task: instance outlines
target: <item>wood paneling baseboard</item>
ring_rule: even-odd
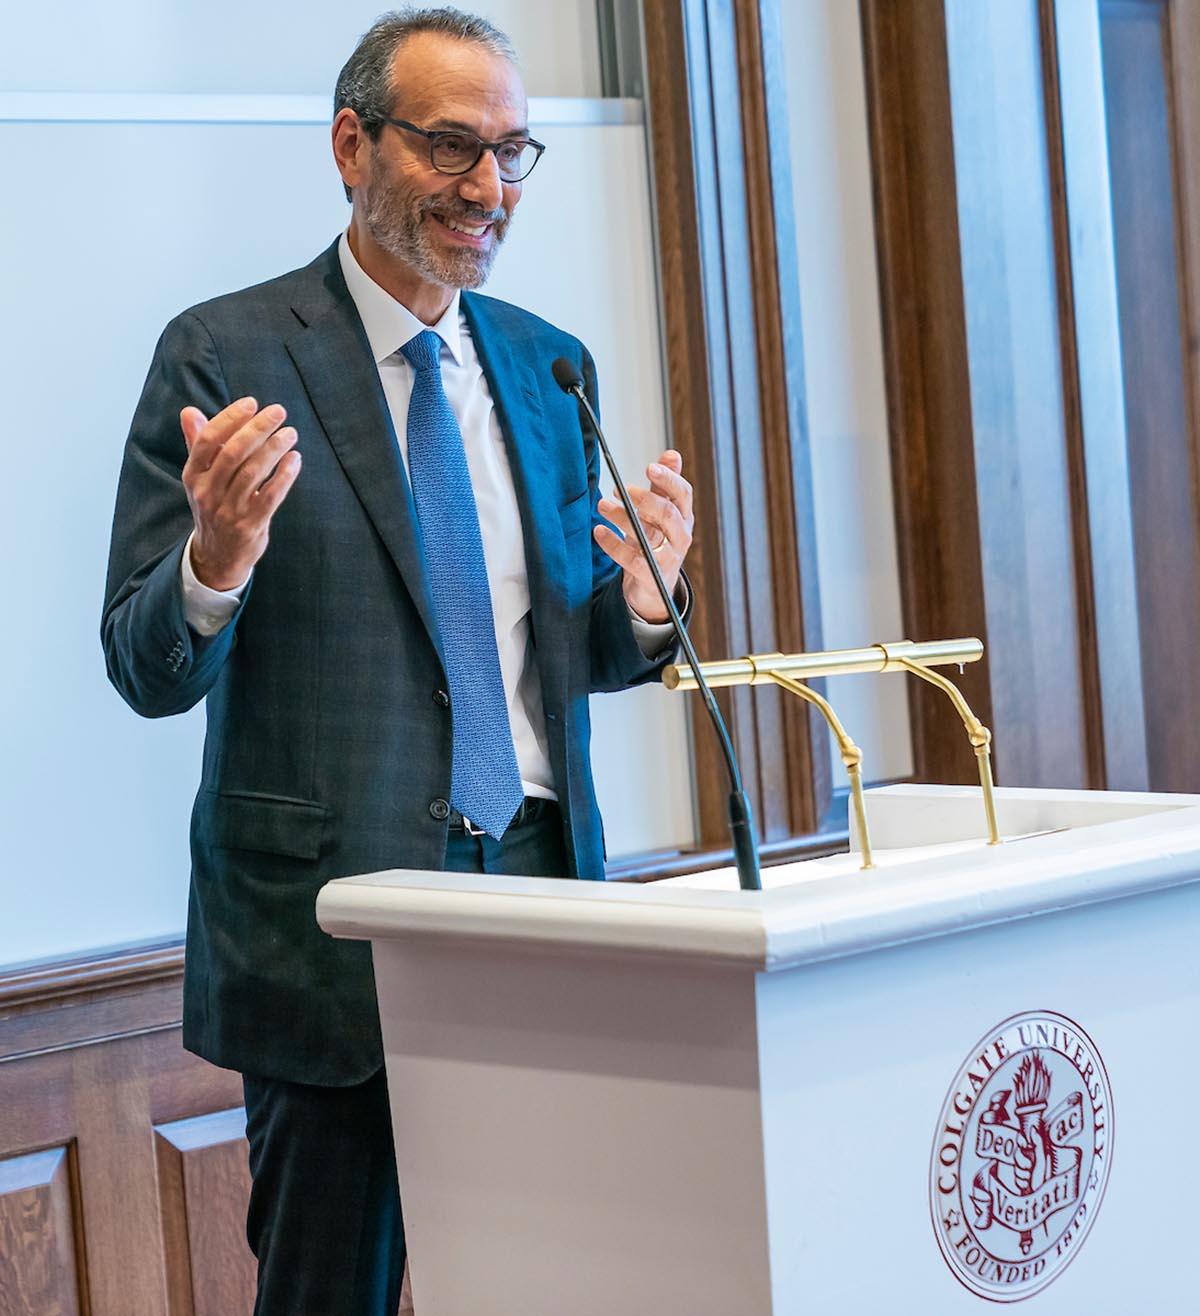
[[[245,1205],[251,1187],[246,1151],[244,1110],[237,1108],[155,1126],[155,1147],[162,1205],[170,1312],[201,1316],[220,1316],[244,1310],[255,1286],[255,1265],[244,1236]]]
[[[70,1148],[59,1147],[6,1159],[0,1163],[0,1311],[51,1313],[73,1316],[80,1312],[81,1278],[78,1268],[78,1219],[75,1210]]]
[[[243,1235],[248,1187],[240,1078],[186,1053],[181,1045],[182,947],[173,944],[0,974],[0,1313],[7,1316],[247,1316],[253,1305],[254,1264]]]

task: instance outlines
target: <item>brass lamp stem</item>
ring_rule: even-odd
[[[950,699],[963,722],[976,755],[988,830],[988,845],[1001,844],[996,812],[990,756],[991,733],[976,717],[959,689],[945,677],[901,655],[893,655],[890,660],[896,665],[941,689]]]
[[[772,672],[772,679],[775,684],[813,705],[821,712],[837,741],[839,750],[849,778],[864,870],[874,868],[862,781],[862,751],[850,737],[829,702],[813,689],[778,672]]]

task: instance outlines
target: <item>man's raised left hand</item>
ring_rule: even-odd
[[[686,555],[691,545],[694,527],[692,487],[682,474],[682,457],[676,450],[666,450],[657,461],[646,468],[649,487],[629,486],[629,493],[668,589],[674,593]],[[627,603],[636,615],[647,622],[662,623],[669,619],[622,504],[615,498],[601,498],[598,511],[620,531],[620,535],[602,524],[594,527],[595,540],[605,553],[624,570],[623,587]]]

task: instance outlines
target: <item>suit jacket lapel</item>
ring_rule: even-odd
[[[567,687],[567,639],[564,629],[566,585],[566,551],[553,481],[544,474],[556,466],[552,442],[543,410],[538,378],[530,364],[515,355],[504,329],[495,323],[489,301],[463,293],[461,303],[491,394],[506,443],[520,507],[530,591],[534,637],[545,708],[556,714],[565,706]]]
[[[414,502],[379,377],[362,323],[342,277],[335,244],[326,255],[319,287],[311,289],[312,295],[295,298],[293,309],[303,325],[285,344],[339,461],[401,575],[435,647],[440,647],[429,589]]]

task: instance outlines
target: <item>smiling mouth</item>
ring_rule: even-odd
[[[434,213],[432,217],[443,227],[455,234],[459,238],[474,242],[482,242],[492,227],[491,221],[473,224],[466,221],[444,216]]]

